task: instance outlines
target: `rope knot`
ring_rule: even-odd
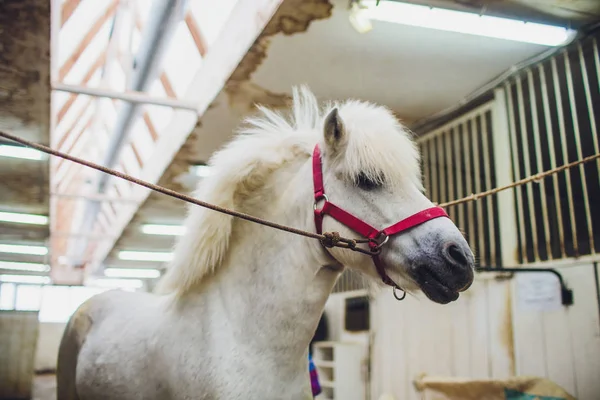
[[[341,239],[340,233],[336,232],[326,232],[322,234],[325,238],[321,241],[324,246],[328,248],[332,248],[337,246]]]

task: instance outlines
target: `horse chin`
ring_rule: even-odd
[[[446,304],[455,301],[459,298],[459,291],[450,288],[432,272],[432,269],[426,268],[418,268],[413,272],[412,277],[424,294],[432,301],[439,304]]]

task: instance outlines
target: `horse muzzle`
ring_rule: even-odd
[[[472,285],[474,278],[474,258],[467,244],[451,243],[445,243],[436,255],[424,256],[421,260],[411,260],[412,267],[409,268],[409,274],[428,298],[436,303],[445,304],[457,300],[460,293],[465,291]]]

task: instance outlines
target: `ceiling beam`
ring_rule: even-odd
[[[51,192],[50,196],[61,198],[77,199],[82,200],[86,200],[86,199],[99,202],[129,203],[136,203],[137,201],[136,199],[103,195],[96,194],[90,193],[92,194],[69,193],[63,192]]]
[[[56,91],[60,91],[78,94],[83,94],[96,97],[101,97],[121,100],[133,103],[137,103],[185,109],[195,111],[196,109],[195,103],[178,100],[167,97],[163,98],[151,96],[144,92],[134,91],[118,91],[102,88],[77,85],[71,85],[57,82],[52,84],[52,89]]]
[[[82,85],[86,85],[91,79],[99,68],[101,68],[105,64],[107,52],[103,50],[99,55],[86,74],[83,79],[81,83]],[[56,118],[57,124],[61,124],[60,123],[75,101],[77,97],[77,94],[71,94],[59,111]]]
[[[160,82],[165,92],[168,99],[177,99],[177,97],[165,71],[162,71],[159,77]],[[153,124],[150,119],[148,111],[144,108],[142,115],[143,120],[145,124],[148,129],[154,143],[158,137],[156,130]],[[141,158],[135,147],[132,142],[132,146],[135,155],[139,162]],[[124,70],[125,68],[124,59],[119,54],[119,61]],[[142,165],[141,161],[139,165]]]
[[[207,53],[203,63],[196,73],[183,98],[196,103],[198,115],[202,115],[213,101],[248,50],[269,21],[283,0],[239,0],[221,31],[222,32]],[[139,178],[153,183],[157,183],[196,125],[199,117],[194,113],[183,110],[175,110],[171,122],[162,130],[169,133],[160,135],[153,148],[152,154],[145,163]],[[117,239],[104,241],[96,246],[94,253],[90,258],[97,264],[91,267],[97,267],[111,252],[116,242],[150,193],[150,189],[134,185],[129,197],[139,200],[136,206],[120,210],[115,222],[111,224],[111,232]]]
[[[64,151],[67,154],[73,155],[73,150],[89,128],[90,128],[93,122],[93,115],[90,115],[83,126],[79,129],[76,135],[74,140],[70,144],[69,148]],[[56,171],[59,171],[61,167],[66,161],[65,159],[61,158],[58,162],[56,167]]]
[[[70,135],[79,122],[82,117],[85,113],[92,102],[92,98],[88,98],[85,102],[84,105],[68,127],[64,132],[61,137],[55,139],[59,142],[54,146],[56,150],[62,151],[63,146]]]
[[[188,29],[189,30],[197,48],[203,59],[206,55],[207,49],[207,44],[195,19],[191,11],[188,11],[185,17],[185,21]]]
[[[144,29],[142,38],[136,58],[136,65],[131,75],[130,91],[144,91],[160,74],[162,58],[178,23],[184,19],[185,0],[156,0],[151,6],[149,13],[149,20]],[[130,128],[139,111],[136,103],[125,102],[119,111],[107,149],[101,161],[102,165],[111,168],[118,164],[122,159],[124,146],[129,138]],[[78,231],[87,232],[94,228],[100,210],[98,202],[86,202],[84,206],[84,211]],[[78,265],[82,263],[90,243],[85,237],[70,244],[67,256],[71,265]],[[112,176],[105,174],[97,173],[94,185],[97,192],[103,195]],[[196,115],[195,110],[191,114]]]
[[[65,24],[72,15],[80,3],[80,0],[65,0],[61,8],[61,26],[64,26]]]
[[[167,96],[171,98],[177,98],[176,94],[170,81],[168,77],[164,71],[160,76],[160,81],[164,89]]]
[[[89,44],[99,32],[104,24],[115,14],[118,4],[118,0],[113,0],[102,16],[95,22],[79,43],[70,56],[60,68],[58,75],[58,79],[61,83],[76,63]]]

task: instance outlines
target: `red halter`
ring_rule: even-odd
[[[443,208],[436,206],[420,211],[382,230],[377,229],[347,212],[329,201],[324,191],[322,167],[321,154],[318,144],[316,145],[313,154],[313,174],[315,209],[315,218],[316,230],[320,235],[322,231],[323,216],[328,215],[349,228],[369,239],[369,247],[373,253],[372,256],[376,269],[383,282],[395,289],[402,290],[387,274],[383,263],[379,256],[381,247],[388,241],[390,236],[400,233],[430,220],[440,217],[449,217]],[[317,203],[324,199],[323,208],[317,209]]]

